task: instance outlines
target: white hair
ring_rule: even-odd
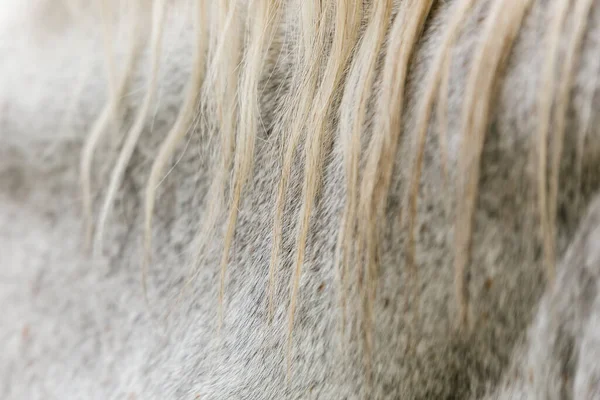
[[[283,216],[288,182],[297,149],[304,148],[304,175],[289,306],[289,346],[293,329],[295,310],[311,218],[323,171],[323,151],[331,117],[339,112],[338,134],[343,144],[346,197],[340,225],[336,265],[339,270],[342,313],[347,313],[349,265],[355,265],[362,305],[365,352],[370,354],[372,311],[380,236],[400,135],[414,134],[416,138],[410,188],[407,192],[407,268],[411,279],[418,279],[415,261],[415,233],[419,186],[425,140],[433,104],[439,89],[440,136],[442,164],[447,164],[444,113],[450,54],[461,25],[473,7],[473,0],[460,0],[452,5],[450,21],[426,79],[425,89],[417,109],[417,124],[414,133],[402,131],[405,85],[414,48],[420,39],[433,0],[405,1],[394,12],[392,0],[377,1],[367,6],[358,0],[285,2],[278,0],[195,2],[195,54],[186,96],[175,123],[163,142],[152,167],[145,193],[145,272],[152,250],[150,230],[155,203],[155,191],[168,161],[192,125],[198,99],[217,116],[215,130],[221,137],[221,156],[216,162],[205,218],[205,229],[200,234],[200,248],[217,223],[226,185],[230,187],[222,258],[220,263],[219,320],[222,324],[224,285],[241,199],[253,168],[254,149],[259,125],[259,82],[264,72],[264,58],[271,47],[285,6],[297,8],[300,21],[293,69],[291,86],[284,103],[281,122],[273,129],[286,138],[276,204],[269,275],[269,315],[273,313],[273,293],[283,229]],[[531,0],[494,0],[468,71],[462,118],[464,137],[460,148],[455,233],[455,290],[461,324],[467,324],[468,293],[466,283],[482,151],[496,84]],[[539,121],[537,137],[539,209],[548,279],[554,279],[554,249],[558,179],[566,105],[574,64],[592,1],[579,2],[574,16],[576,24],[560,72],[560,88],[555,90],[558,46],[569,1],[558,0],[552,9],[553,19],[548,31],[542,84],[539,90]],[[104,231],[122,177],[141,133],[155,94],[166,0],[152,1],[151,67],[147,80],[147,92],[114,167],[96,227],[96,249],[101,248]],[[117,79],[113,62],[107,62],[111,97],[91,130],[82,154],[81,175],[85,216],[91,226],[90,167],[96,143],[118,111],[132,61],[127,61],[121,79]],[[374,107],[373,130],[364,156],[360,154],[361,139],[378,56],[385,45],[381,91]],[[547,144],[551,118],[557,137],[552,141],[550,187],[547,191]],[[136,54],[136,33],[132,34],[130,55]],[[359,179],[359,160],[364,157],[364,169]],[[555,113],[550,113],[553,98],[557,98]],[[391,30],[384,44],[388,22]],[[244,14],[244,30],[238,26]]]

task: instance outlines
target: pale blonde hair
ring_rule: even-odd
[[[219,214],[227,212],[220,269],[219,304],[219,326],[222,322],[225,279],[241,201],[247,181],[252,176],[255,144],[261,123],[259,113],[259,85],[268,51],[275,45],[273,41],[288,6],[299,19],[290,86],[283,103],[282,122],[275,127],[275,134],[285,139],[274,215],[268,289],[268,318],[272,318],[275,276],[281,252],[284,208],[296,150],[303,148],[304,174],[290,289],[288,354],[290,349],[299,287],[311,217],[323,172],[323,150],[330,120],[339,114],[337,129],[344,155],[345,195],[335,259],[339,274],[342,327],[345,323],[352,275],[358,286],[366,361],[372,347],[372,314],[379,244],[398,146],[402,135],[414,135],[414,154],[405,204],[408,236],[406,265],[410,279],[418,280],[415,254],[417,207],[425,142],[434,104],[438,113],[442,168],[447,176],[446,108],[451,51],[464,21],[469,17],[476,0],[457,0],[449,7],[450,16],[424,85],[425,89],[417,103],[415,132],[403,132],[404,92],[411,60],[434,0],[405,0],[396,9],[392,0],[377,0],[364,5],[362,0],[214,0],[195,0],[193,68],[178,118],[162,144],[152,167],[145,193],[145,258],[143,265],[144,292],[146,271],[152,249],[150,232],[157,188],[167,163],[193,123],[198,105],[212,113],[217,121],[207,128],[220,136],[220,155],[214,162],[211,186],[205,209],[204,228],[199,232],[197,260],[201,259],[207,238],[216,230]],[[458,159],[454,258],[455,290],[460,322],[466,325],[469,296],[465,282],[469,259],[482,153],[494,96],[494,89],[532,0],[493,0],[489,10],[469,68],[461,120],[463,136]],[[537,197],[548,279],[554,279],[557,193],[567,101],[578,50],[581,44],[592,0],[577,0],[574,15],[574,32],[569,36],[568,50],[561,64],[557,56],[563,24],[570,0],[557,0],[549,11],[552,17],[544,46],[546,56],[538,98],[537,165]],[[105,225],[126,167],[139,138],[155,94],[166,0],[152,1],[151,69],[147,79],[147,91],[115,165],[96,226],[96,248],[100,248]],[[84,214],[91,228],[90,164],[99,140],[117,115],[139,43],[133,23],[130,57],[120,75],[108,61],[110,98],[90,132],[81,159],[81,185],[83,189]],[[381,53],[383,58],[381,91],[374,105],[373,128],[366,150],[361,154],[361,141]],[[548,180],[547,165],[550,125],[554,129]]]

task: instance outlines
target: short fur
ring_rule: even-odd
[[[121,8],[109,1],[89,4],[54,0],[31,0],[0,31],[0,132],[0,301],[7,307],[0,319],[0,392],[3,398],[200,398],[204,399],[341,398],[593,398],[600,393],[598,362],[600,264],[597,257],[600,204],[596,197],[599,148],[600,3],[589,0],[319,1],[279,0],[155,1]],[[95,254],[85,250],[94,231]]]

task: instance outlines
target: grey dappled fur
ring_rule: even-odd
[[[265,129],[259,131],[253,175],[244,193],[227,276],[223,328],[216,334],[221,241],[219,234],[209,243],[199,274],[178,302],[201,219],[216,142],[203,128],[212,117],[199,109],[196,128],[187,136],[173,161],[174,167],[159,188],[153,228],[153,258],[149,273],[149,308],[143,300],[139,270],[142,254],[143,191],[157,147],[176,118],[190,67],[190,23],[184,10],[173,6],[167,19],[156,109],[147,124],[127,171],[108,228],[103,256],[93,257],[85,251],[77,174],[82,140],[106,98],[101,38],[94,29],[94,19],[40,27],[46,20],[36,14],[0,33],[0,155],[0,397],[4,399],[107,399],[310,399],[551,398],[591,399],[600,396],[600,299],[596,294],[600,278],[600,203],[593,197],[598,188],[599,146],[600,3],[593,5],[571,93],[559,196],[557,256],[561,261],[554,288],[546,288],[534,198],[534,173],[530,155],[536,124],[536,90],[544,52],[542,42],[551,1],[535,0],[527,15],[498,86],[484,151],[469,277],[471,327],[456,327],[453,294],[453,195],[459,144],[461,106],[469,60],[490,1],[478,2],[453,51],[449,100],[449,179],[446,186],[441,170],[435,123],[428,136],[418,214],[417,258],[420,298],[406,297],[415,281],[405,277],[405,222],[400,217],[411,159],[411,130],[424,76],[453,2],[436,2],[411,64],[402,137],[388,206],[388,223],[382,244],[374,322],[373,383],[367,384],[360,343],[340,333],[336,274],[333,259],[344,190],[341,155],[332,119],[322,187],[313,215],[297,308],[291,379],[286,381],[287,304],[295,233],[293,228],[300,205],[301,165],[294,169],[284,219],[284,233],[272,324],[268,323],[266,294],[273,210],[283,138],[273,136],[270,127],[277,124],[293,60],[273,51],[267,61],[261,91],[261,115]],[[99,205],[122,138],[116,129],[104,139],[94,161],[95,210]],[[583,160],[584,182],[580,188],[574,180],[576,139],[586,107],[593,107]],[[140,102],[147,54],[142,54],[126,99],[126,126]],[[287,48],[292,19],[283,17],[276,39]],[[373,98],[381,87],[378,77]]]

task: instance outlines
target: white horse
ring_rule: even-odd
[[[0,397],[4,399],[421,399],[444,398],[511,399],[600,399],[600,200],[596,198],[600,163],[600,2],[591,0],[375,0],[183,0],[123,1],[12,0],[0,5]]]

